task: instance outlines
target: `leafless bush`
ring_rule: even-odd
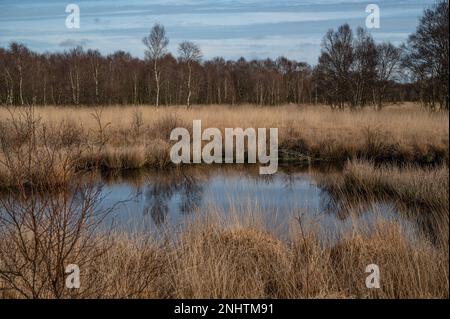
[[[23,189],[15,196],[10,193],[0,198],[0,279],[3,285],[0,289],[14,293],[26,298],[60,298],[70,296],[70,291],[65,286],[65,268],[70,264],[77,264],[81,269],[91,267],[97,258],[103,254],[107,248],[105,238],[95,233],[103,219],[103,215],[98,213],[98,192],[92,187],[78,184],[77,187],[57,194],[43,194],[34,192],[30,193]],[[91,289],[89,281],[85,283],[84,291]]]
[[[95,129],[96,136],[95,145],[99,147],[101,151],[101,149],[108,143],[109,137],[108,133],[107,132],[108,128],[111,124],[110,122],[104,123],[102,117],[103,109],[101,106],[100,108],[96,108],[92,114],[91,112],[91,115],[95,122],[97,126],[96,131]]]
[[[77,264],[80,268],[89,267],[107,250],[107,235],[101,235],[97,231],[108,211],[98,209],[99,193],[92,178],[83,181],[73,170],[72,155],[52,148],[48,140],[45,126],[40,125],[34,117],[32,107],[23,110],[20,117],[11,118],[10,128],[17,128],[11,134],[27,138],[19,145],[14,145],[0,138],[1,157],[0,162],[3,172],[9,177],[0,197],[0,291],[5,295],[28,298],[60,298],[75,295],[65,287],[65,268],[70,264]],[[81,294],[95,288],[91,282],[86,282]],[[36,142],[39,134],[40,144]]]
[[[170,135],[173,129],[180,127],[187,127],[183,120],[176,115],[172,114],[166,114],[155,122],[152,128],[151,133],[154,138],[158,138],[166,141],[170,139]]]
[[[28,107],[20,110],[15,113],[11,113],[11,118],[7,121],[8,135],[0,135],[0,172],[3,182],[2,188],[39,188],[46,191],[51,191],[61,186],[64,187],[71,181],[71,176],[74,172],[73,160],[81,150],[75,147],[71,147],[70,150],[59,149],[53,148],[51,141],[53,135],[59,132],[49,132],[48,128],[37,119],[34,115],[34,111],[32,107]],[[61,139],[60,136],[55,139]]]
[[[138,108],[137,108],[133,111],[132,115],[131,126],[131,132],[135,140],[135,141],[141,136],[144,124],[142,111]]]
[[[82,125],[77,125],[73,120],[67,119],[63,119],[56,127],[52,128],[51,143],[55,148],[61,148],[80,147],[83,142],[85,141],[85,137],[84,130]]]
[[[14,107],[12,108],[5,108],[8,115],[8,118],[0,123],[0,139],[2,148],[17,147],[21,147],[26,144],[30,145],[30,142],[36,143],[35,128],[41,123],[41,118],[34,114],[34,109],[29,107],[26,108],[22,107]]]

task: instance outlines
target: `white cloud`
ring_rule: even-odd
[[[14,40],[23,42],[38,51],[54,50],[81,45],[87,48],[98,48],[104,53],[110,53],[116,50],[126,50],[137,56],[143,56],[143,48],[141,39],[155,22],[163,23],[167,28],[171,41],[170,48],[172,52],[176,52],[176,45],[182,40],[186,39],[198,42],[202,47],[206,57],[221,56],[232,58],[243,56],[247,58],[263,58],[267,56],[276,57],[282,55],[315,63],[319,52],[321,38],[328,28],[335,27],[345,22],[350,22],[353,26],[363,25],[366,17],[365,8],[367,1],[359,0],[223,0],[128,0],[92,0],[80,1],[81,15],[81,29],[74,31],[65,28],[65,0],[23,0],[18,5],[16,0],[2,0],[2,8],[0,15],[0,46]],[[376,40],[388,40],[398,43],[406,39],[408,34],[414,31],[418,17],[425,6],[430,4],[431,0],[378,0],[382,13],[381,29],[373,32]]]

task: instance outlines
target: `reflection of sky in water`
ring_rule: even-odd
[[[295,216],[302,215],[305,220],[320,225],[321,232],[328,238],[336,236],[336,230],[347,231],[353,227],[370,224],[376,215],[393,220],[399,220],[408,229],[414,229],[414,225],[409,220],[401,220],[394,204],[378,202],[358,207],[357,212],[350,213],[340,208],[339,203],[335,203],[326,192],[319,188],[312,175],[301,173],[293,173],[289,174],[281,172],[269,177],[236,173],[231,174],[218,170],[210,174],[207,179],[196,180],[193,176],[174,180],[161,178],[148,177],[145,183],[138,187],[122,182],[102,186],[102,207],[111,207],[119,202],[110,218],[114,219],[116,227],[127,229],[150,230],[155,232],[164,226],[176,226],[182,224],[183,220],[200,212],[208,212],[213,206],[225,214],[231,210],[240,211],[256,210],[265,219],[272,222],[271,226],[281,233],[287,232],[289,223],[294,221]]]

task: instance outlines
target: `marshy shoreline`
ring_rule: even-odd
[[[0,108],[0,131],[4,150],[0,155],[1,162],[5,161],[5,151],[8,146],[26,146],[25,140],[32,134],[35,167],[30,166],[29,183],[33,184],[32,175],[39,175],[38,171],[42,171],[42,162],[39,158],[40,153],[53,152],[54,166],[70,165],[77,171],[98,168],[104,170],[155,168],[169,168],[173,165],[170,159],[170,149],[173,144],[170,140],[170,133],[174,128],[181,127],[189,129],[193,120],[201,118],[203,127],[215,127],[222,131],[226,128],[279,128],[279,163],[344,163],[348,160],[361,159],[380,164],[448,165],[449,153],[448,112],[431,113],[413,104],[388,106],[382,111],[367,110],[353,111],[348,110],[334,111],[324,106],[294,106],[290,105],[277,107],[233,106],[200,106],[188,110],[184,107],[169,107],[157,109],[151,106],[127,107],[114,106],[97,108],[83,108],[42,106],[31,109],[24,107]],[[3,165],[0,164],[0,178],[3,186],[8,184],[8,177]],[[26,156],[25,151],[17,149],[22,155]]]
[[[448,240],[448,112],[428,112],[413,104],[387,106],[384,110],[334,111],[322,106],[293,106],[267,107],[245,106],[171,107],[157,109],[145,106],[134,107],[72,108],[44,106],[29,108],[0,108],[0,215],[0,298],[448,298],[449,253]],[[329,163],[340,167],[340,173],[325,172],[321,178],[324,188],[336,196],[347,196],[363,201],[370,197],[394,200],[405,205],[407,212],[426,211],[435,232],[433,242],[423,233],[411,239],[402,225],[379,216],[371,227],[357,225],[332,243],[324,243],[318,236],[316,227],[297,212],[292,220],[288,237],[283,239],[271,229],[255,209],[231,208],[240,214],[225,217],[218,207],[209,207],[188,220],[176,238],[169,237],[155,242],[149,234],[97,231],[107,211],[98,211],[98,191],[91,173],[101,169],[105,174],[124,171],[184,169],[171,164],[169,134],[174,127],[187,127],[195,119],[201,119],[204,127],[278,128],[281,160],[289,166],[295,163]],[[378,263],[383,272],[382,289],[368,290],[365,286],[365,266]],[[80,265],[83,286],[77,291],[67,290],[64,285],[66,264]],[[83,193],[82,200],[73,196],[73,188]]]

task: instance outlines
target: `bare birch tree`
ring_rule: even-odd
[[[156,85],[156,98],[155,105],[158,109],[159,105],[160,86],[161,74],[159,67],[159,62],[167,52],[167,47],[169,43],[169,39],[167,38],[165,29],[163,25],[156,23],[153,27],[148,36],[143,38],[143,42],[147,49],[145,52],[146,57],[153,62],[154,74]]]
[[[186,64],[188,69],[187,90],[188,92],[186,105],[189,109],[191,105],[191,100],[192,90],[191,86],[192,80],[192,64],[197,63],[201,60],[202,56],[201,50],[200,50],[199,46],[194,43],[187,41],[183,41],[185,42],[180,43],[178,50],[179,54],[179,60]]]

